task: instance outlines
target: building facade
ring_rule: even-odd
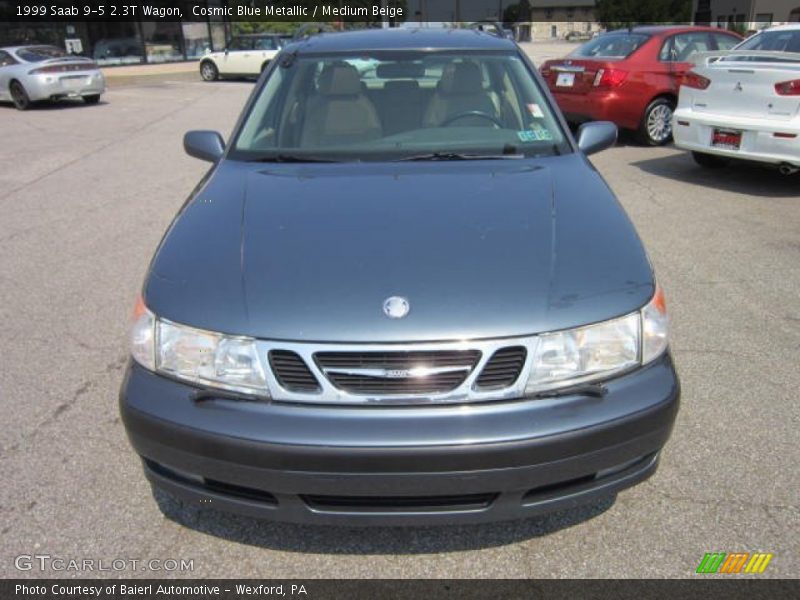
[[[800,0],[693,0],[693,8],[692,12],[695,24],[710,24],[731,29],[736,29],[742,32],[755,31],[774,25],[800,21]]]
[[[595,21],[595,0],[535,0],[531,3],[531,33],[534,40],[555,39],[562,39],[571,32],[593,33],[601,30],[601,26]]]
[[[149,20],[145,18],[133,20],[101,21],[88,21],[84,20],[43,22],[39,21],[23,21],[2,17],[13,14],[16,3],[8,0],[0,0],[0,47],[25,44],[50,44],[63,48],[69,52],[91,57],[101,66],[167,62],[198,59],[208,50],[223,50],[230,35],[230,23],[221,17],[195,17],[190,21]],[[181,3],[183,15],[191,15],[194,6],[223,7],[227,0],[193,0]]]

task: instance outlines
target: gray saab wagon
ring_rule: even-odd
[[[471,30],[404,29],[320,35],[285,47],[261,77],[227,143],[215,132],[193,131],[184,138],[186,152],[214,164],[186,202],[158,246],[134,312],[132,355],[119,397],[125,427],[152,486],[184,501],[269,519],[320,524],[400,524],[480,522],[529,516],[596,501],[653,475],[678,410],[679,384],[668,349],[666,304],[638,235],[611,190],[585,156],[615,143],[616,127],[600,122],[585,124],[574,140],[535,68],[514,42]]]

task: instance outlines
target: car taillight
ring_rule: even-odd
[[[616,87],[622,84],[628,75],[628,72],[620,69],[599,69],[597,72],[593,83],[594,87]]]
[[[709,79],[692,71],[688,71],[682,78],[681,85],[691,88],[704,90],[708,88],[711,82]]]
[[[77,71],[93,70],[97,68],[96,62],[87,62],[85,63],[78,63],[60,64],[43,66],[29,71],[29,75],[40,74],[47,74]]]
[[[787,96],[800,96],[800,79],[796,79],[775,84],[775,90],[778,95]]]

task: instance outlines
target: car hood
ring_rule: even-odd
[[[165,236],[154,260],[144,293],[147,304],[157,315],[205,329],[269,339],[364,342],[428,341],[525,335],[591,323],[631,312],[646,303],[654,291],[653,277],[644,250],[628,218],[599,175],[581,154],[537,160],[269,165],[222,162],[186,204]],[[394,295],[407,298],[411,310],[404,319],[389,319],[383,312],[384,300]]]

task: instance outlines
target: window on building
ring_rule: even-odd
[[[144,41],[147,63],[156,63],[183,60],[183,55],[181,29],[181,24],[177,22],[142,22],[141,27]]]
[[[187,58],[198,58],[204,55],[206,51],[211,50],[211,42],[208,24],[204,22],[182,22],[182,30]]]
[[[88,44],[85,48],[99,65],[137,64],[143,62],[144,56],[144,49],[136,24],[132,22],[87,22]]]

